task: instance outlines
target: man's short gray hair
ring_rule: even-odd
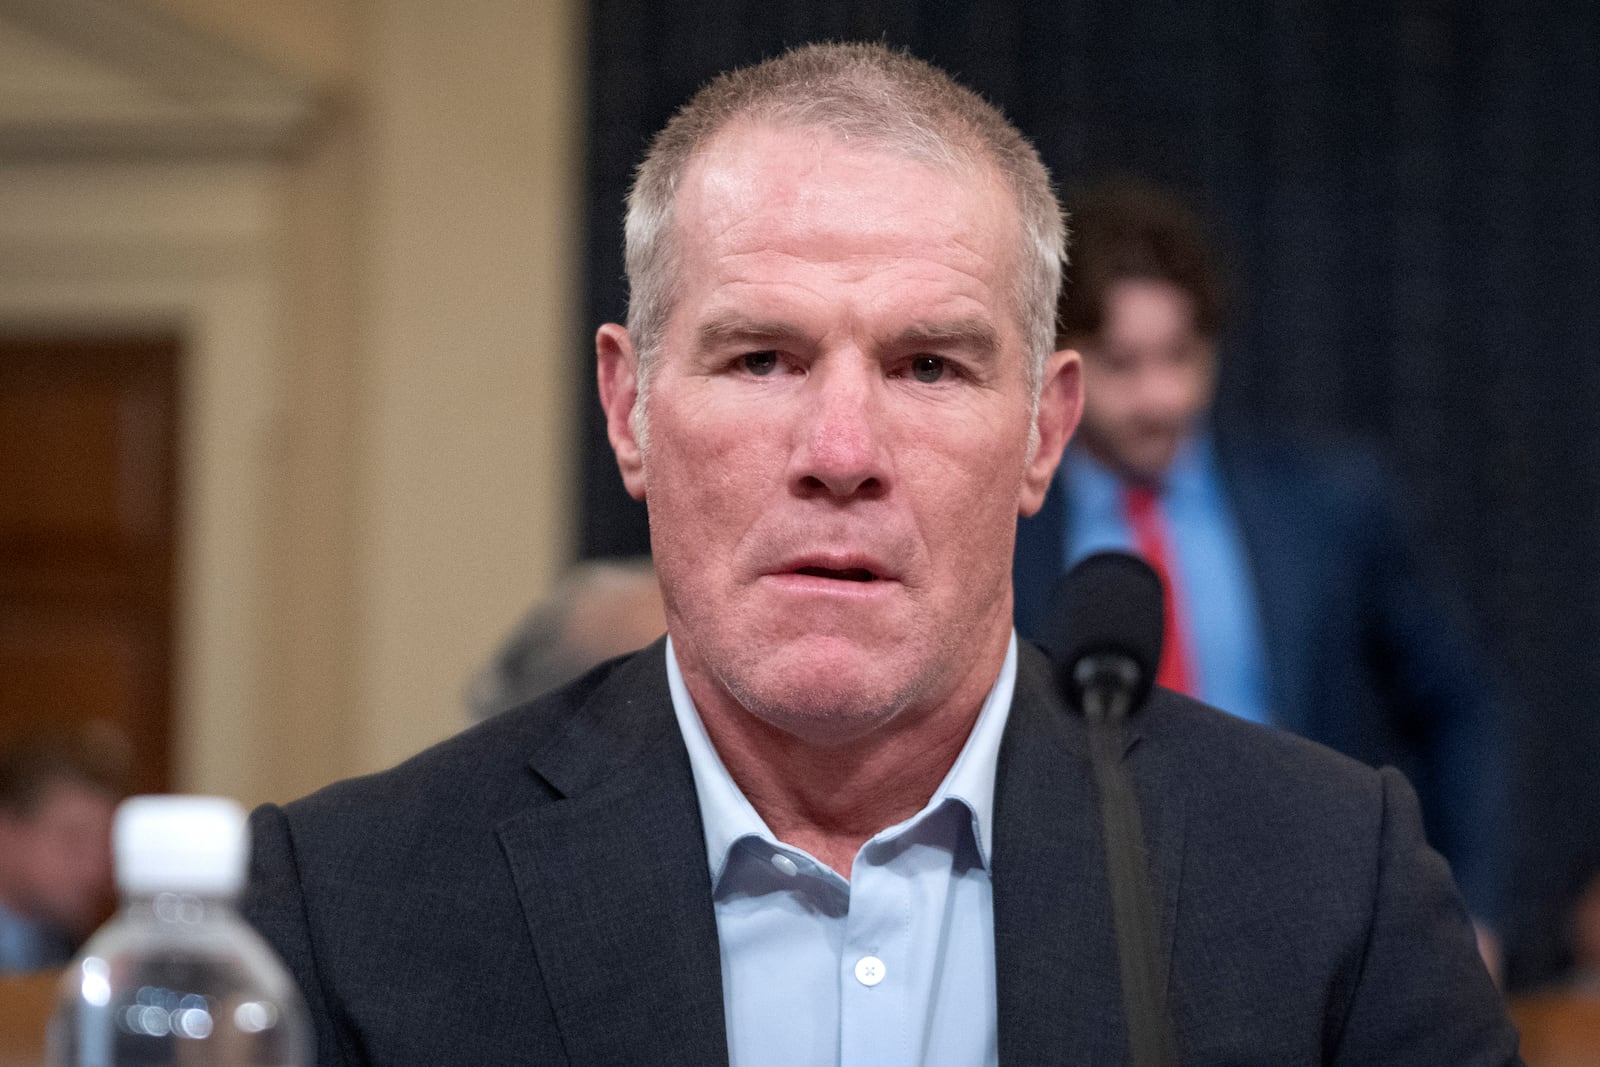
[[[1019,262],[1011,293],[1027,348],[1025,366],[1031,392],[1036,396],[1046,359],[1054,347],[1056,305],[1065,253],[1065,225],[1048,173],[1035,148],[993,106],[932,65],[877,43],[808,44],[756,65],[724,73],[702,88],[659,132],[638,169],[629,195],[625,234],[629,297],[628,330],[639,360],[638,394],[642,402],[677,291],[673,209],[677,188],[690,162],[721,132],[737,120],[785,129],[818,128],[845,139],[963,174],[995,170],[1015,196],[1022,229]]]

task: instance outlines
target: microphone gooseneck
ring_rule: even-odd
[[[1119,961],[1130,1061],[1133,1067],[1176,1067],[1176,1046],[1166,1008],[1156,914],[1132,777],[1123,762],[1125,721],[1139,709],[1150,692],[1161,654],[1164,601],[1161,580],[1144,560],[1123,552],[1100,552],[1081,560],[1063,579],[1054,598],[1053,629],[1045,642],[1053,653],[1056,679],[1068,703],[1087,722],[1093,770],[1101,808],[1108,885]]]

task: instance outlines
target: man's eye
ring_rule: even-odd
[[[748,353],[742,357],[742,365],[747,372],[755,376],[768,376],[777,368],[778,361],[776,351],[764,351]]]
[[[912,376],[919,382],[932,383],[939,381],[944,377],[947,367],[946,362],[942,357],[928,356],[918,356],[913,359],[911,365]]]

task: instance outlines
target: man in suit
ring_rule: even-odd
[[[1127,548],[1151,556],[1167,579],[1170,603],[1161,681],[1232,713],[1294,731],[1373,765],[1396,764],[1418,785],[1430,840],[1448,857],[1479,924],[1486,958],[1495,959],[1504,818],[1503,719],[1482,657],[1470,644],[1403,515],[1392,480],[1370,453],[1347,444],[1286,438],[1217,425],[1211,417],[1225,299],[1219,272],[1198,220],[1176,198],[1149,186],[1115,182],[1090,191],[1073,205],[1075,240],[1059,310],[1060,345],[1080,351],[1087,394],[1082,425],[1063,461],[1045,508],[1019,525],[1014,573],[1017,627],[1023,636],[1039,635],[1049,589],[1072,561],[1100,548]]]
[[[877,45],[813,45],[713,81],[657,136],[629,194],[630,322],[598,331],[599,385],[624,484],[648,504],[668,637],[383,773],[255,814],[256,860],[245,911],[291,964],[317,1023],[320,1063],[951,1064],[1120,1062],[1126,1047],[1105,873],[1083,725],[1065,711],[1042,653],[1014,639],[1009,571],[1017,516],[1037,511],[1081,406],[1077,354],[1053,349],[1054,308],[1064,241],[1061,216],[1037,153],[994,109],[935,69]],[[1400,779],[1159,691],[1121,747],[1144,808],[1176,1043],[1184,1064],[1516,1063],[1515,1044],[1442,860],[1425,846],[1411,793]]]

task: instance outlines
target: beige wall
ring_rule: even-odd
[[[181,570],[178,787],[232,794],[248,802],[289,798],[334,778],[387,765],[460,727],[463,680],[571,555],[572,376],[589,372],[579,306],[578,235],[583,30],[578,2],[384,0],[240,5],[227,0],[148,0],[147,10],[197,29],[224,54],[266,61],[317,101],[313,123],[285,149],[111,160],[84,153],[0,163],[0,318],[52,322],[155,322],[177,325],[188,338]]]
[[[359,750],[363,763],[386,764],[453,730],[459,722],[463,678],[567,556],[572,539],[568,453],[574,375],[588,365],[579,350],[576,155],[581,80],[573,66],[571,12],[523,0],[485,0],[466,6],[422,0],[395,0],[371,29],[366,67],[372,83],[370,224],[365,235],[367,337],[375,358],[366,377],[358,585]]]

